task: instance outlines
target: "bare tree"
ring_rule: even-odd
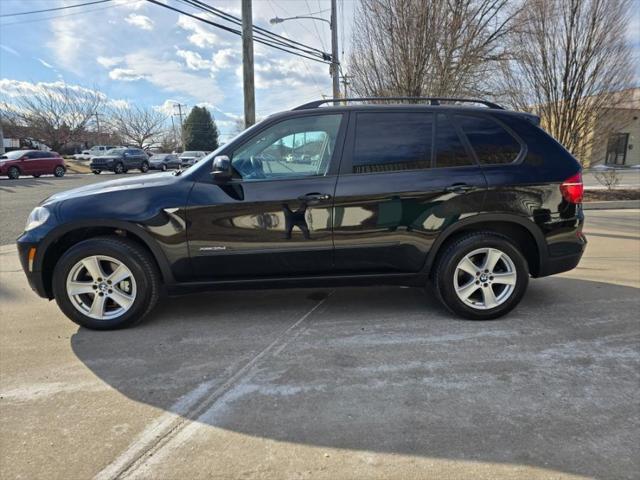
[[[629,101],[624,90],[630,86],[632,79],[632,56],[625,37],[631,15],[631,0],[526,0],[524,6],[516,16],[515,27],[508,37],[512,57],[504,63],[504,95],[513,107],[538,114],[546,130],[580,159],[585,161],[594,139],[593,131],[596,124],[601,137],[606,129],[607,111]]]
[[[134,106],[113,107],[109,112],[109,118],[108,122],[111,129],[115,131],[126,143],[134,145],[140,148],[149,147],[158,140],[165,129],[166,115],[159,111],[149,108]]]
[[[413,96],[429,95],[438,96],[480,95],[486,94],[487,80],[505,55],[500,42],[509,30],[511,15],[507,10],[507,0],[360,0],[354,26],[353,53],[350,59],[350,73],[354,75],[353,86],[356,93],[365,96],[388,96],[392,95]]]
[[[31,88],[19,87],[9,96],[5,96],[0,103],[3,112],[2,119],[8,126],[17,127],[32,138],[47,145],[55,150],[59,150],[68,143],[80,140],[88,127],[93,121],[95,115],[104,105],[106,96],[98,91],[81,87],[71,86],[61,83],[39,84]]]

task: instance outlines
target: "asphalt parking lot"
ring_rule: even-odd
[[[141,478],[146,479],[223,478],[381,478],[637,478],[640,467],[640,326],[637,313],[640,306],[640,210],[588,212],[587,232],[590,243],[585,257],[577,270],[552,278],[533,280],[521,306],[505,319],[478,323],[455,319],[422,290],[391,287],[303,290],[215,292],[165,300],[138,328],[113,332],[95,332],[78,328],[61,314],[54,303],[39,299],[29,290],[12,245],[0,247],[0,445],[2,478]]]

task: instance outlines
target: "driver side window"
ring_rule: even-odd
[[[236,172],[246,181],[282,179],[290,179],[308,176],[321,176],[326,174],[331,160],[343,114],[326,114],[285,120],[268,128],[241,146],[232,153],[232,165]]]

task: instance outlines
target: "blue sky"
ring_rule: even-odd
[[[5,91],[23,82],[35,83],[60,81],[103,91],[113,103],[124,101],[164,109],[169,115],[172,103],[208,105],[224,135],[234,130],[234,121],[242,116],[242,96],[240,38],[142,0],[114,0],[108,3],[37,15],[5,18],[0,23],[0,90]],[[331,81],[327,65],[303,59],[257,44],[255,54],[257,115],[264,116],[331,93]],[[270,26],[269,19],[275,16],[285,17],[315,13],[328,19],[329,0],[253,0],[254,23],[280,34],[326,51],[330,51],[330,33],[327,23],[308,20],[297,20]],[[0,14],[82,3],[84,0],[0,0]],[[354,6],[354,0],[339,1],[340,42],[344,47],[350,37]],[[635,0],[629,37],[637,60],[640,52],[640,0]],[[240,17],[240,0],[208,0],[210,4]],[[173,0],[169,4],[189,10]],[[636,71],[636,79],[640,79],[640,64]]]
[[[61,81],[103,91],[112,101],[123,101],[162,108],[170,113],[172,101],[188,105],[208,105],[222,132],[227,133],[234,129],[234,120],[242,116],[241,41],[237,36],[142,0],[116,0],[107,3],[37,15],[4,18],[0,25],[0,79],[4,91],[22,82],[36,83]],[[258,116],[264,116],[332,93],[328,66],[281,52],[262,45],[255,45],[256,106]],[[330,52],[330,33],[328,24],[309,20],[297,20],[270,26],[269,19],[275,16],[283,17],[315,14],[329,18],[329,0],[253,0],[254,23],[280,34]],[[9,13],[83,3],[83,0],[0,0],[0,13]],[[338,31],[346,37],[350,35],[353,1],[344,0],[344,27]],[[208,2],[213,5],[239,17],[240,0]],[[170,4],[193,13],[198,11],[173,0]]]

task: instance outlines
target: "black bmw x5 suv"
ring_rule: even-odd
[[[51,196],[33,211],[18,244],[22,265],[32,287],[42,298],[55,299],[64,313],[77,324],[98,330],[130,326],[150,311],[160,296],[206,289],[393,284],[416,286],[431,285],[448,309],[463,317],[476,320],[493,319],[511,311],[523,297],[530,277],[541,277],[572,269],[578,264],[584,249],[581,167],[571,154],[540,128],[536,116],[505,110],[491,102],[438,99],[412,99],[410,104],[354,103],[325,106],[321,100],[266,118],[185,172],[163,173],[96,184]]]

